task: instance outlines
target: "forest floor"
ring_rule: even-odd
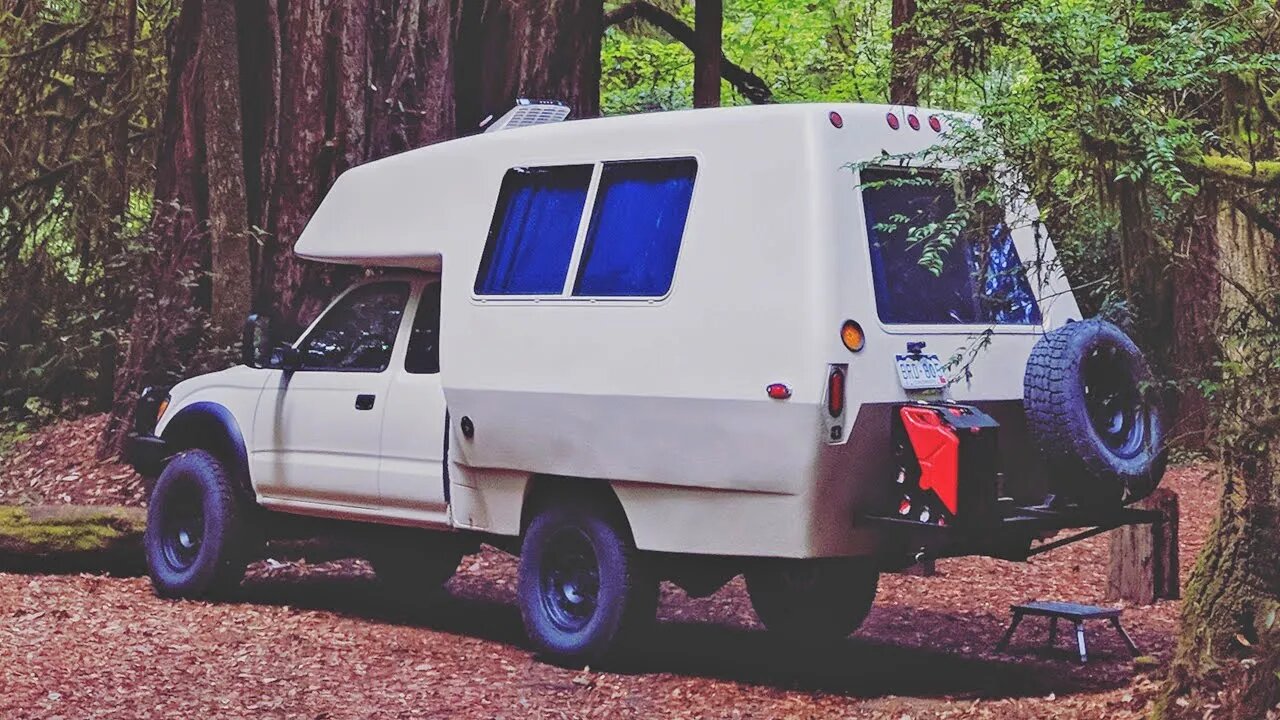
[[[1046,650],[1044,620],[1024,621],[1008,654],[992,651],[1009,620],[1009,605],[1037,598],[1103,603],[1109,543],[1105,534],[1019,563],[971,557],[939,561],[936,577],[884,575],[872,614],[856,635],[834,647],[800,653],[780,653],[758,625],[740,578],[708,599],[694,599],[664,583],[659,624],[644,646],[613,668],[564,669],[541,662],[527,649],[514,599],[515,560],[491,548],[465,559],[441,603],[427,611],[403,612],[378,597],[363,561],[343,561],[319,565],[258,563],[235,600],[219,603],[163,601],[154,596],[145,578],[0,574],[0,718],[252,717],[257,718],[835,718],[1136,718],[1144,716],[1174,643],[1180,602],[1125,608],[1124,623],[1153,664],[1135,664],[1106,623],[1089,626],[1090,663],[1077,665],[1066,632],[1058,649]],[[53,425],[22,442],[0,462],[0,502],[139,503],[142,484],[125,466],[92,460],[101,417]],[[1181,569],[1185,581],[1215,512],[1218,483],[1209,465],[1176,467],[1164,482],[1181,496]]]

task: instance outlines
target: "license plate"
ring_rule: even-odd
[[[896,355],[896,367],[901,386],[907,390],[939,389],[946,386],[946,379],[943,365],[937,355]]]

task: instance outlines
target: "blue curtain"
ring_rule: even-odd
[[[604,168],[574,288],[574,296],[625,296],[658,297],[666,294],[670,288],[690,204],[697,165],[692,157],[672,160],[609,163]]]
[[[563,166],[537,169],[513,169],[505,176],[489,238],[474,287],[477,294],[517,295],[532,294],[558,294],[562,292],[592,172],[592,166]]]
[[[992,320],[999,324],[1038,324],[1042,321],[1040,312],[1008,228],[1005,224],[1001,223],[992,229],[984,285],[984,298],[991,306]]]

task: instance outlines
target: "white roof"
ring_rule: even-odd
[[[883,105],[816,103],[754,106],[664,112],[567,121],[475,135],[424,147],[352,168],[338,178],[298,239],[294,252],[300,257],[337,263],[416,267],[438,271],[450,249],[460,243],[483,244],[503,175],[512,166],[573,164],[650,157],[696,156],[704,163],[709,156],[742,163],[742,173],[751,172],[751,153],[762,143],[795,143],[799,167],[806,155],[799,152],[818,128],[832,129],[829,113],[840,113],[843,133],[865,137],[865,158],[869,159],[883,152],[913,153],[937,142],[937,135],[926,126],[929,114],[957,116],[951,112]],[[923,124],[921,132],[907,129],[907,114],[915,113]],[[900,116],[901,129],[892,131],[885,120],[888,112]]]

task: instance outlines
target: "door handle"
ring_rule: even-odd
[[[360,410],[369,410],[373,408],[375,403],[375,395],[371,394],[357,394],[355,401],[355,409]]]

